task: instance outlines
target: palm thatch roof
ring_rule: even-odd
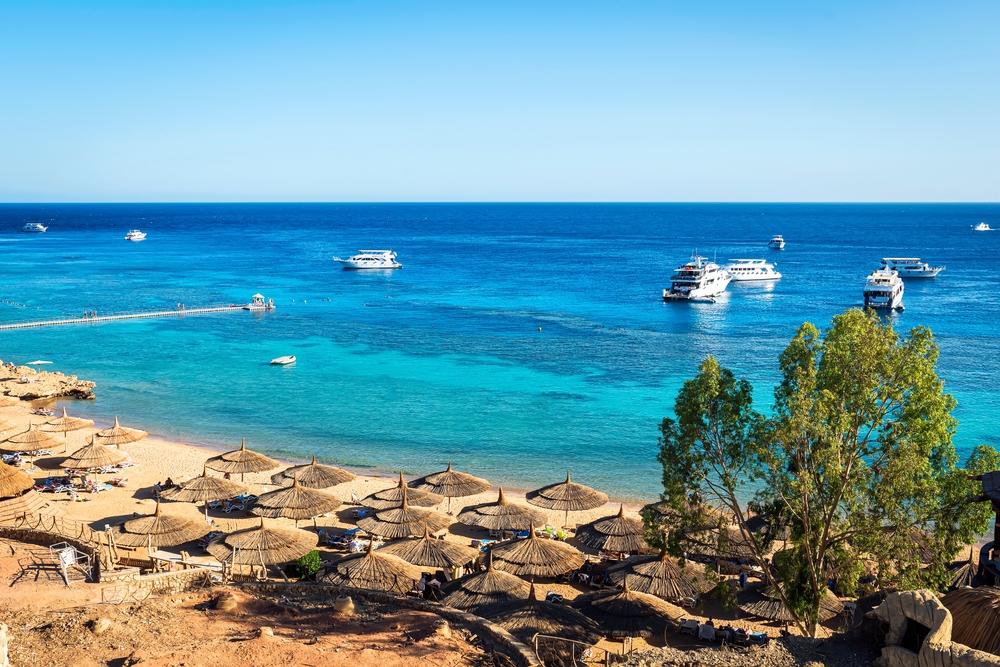
[[[970,551],[968,560],[954,563],[949,568],[948,573],[950,578],[949,585],[949,590],[960,588],[973,586],[974,580],[978,573],[978,564],[975,558],[975,550],[974,546],[970,546]]]
[[[435,532],[447,528],[451,523],[451,519],[446,515],[429,510],[410,507],[407,496],[407,488],[403,486],[402,505],[397,508],[387,509],[377,512],[373,516],[369,516],[359,519],[357,523],[358,527],[372,535],[377,535],[391,540],[421,535],[427,532]]]
[[[605,636],[622,638],[629,637],[648,637],[661,634],[681,618],[687,615],[684,610],[649,594],[632,591],[626,576],[621,591],[605,591],[576,598],[571,605],[589,618],[597,622]]]
[[[396,541],[388,544],[379,549],[380,553],[395,556],[413,565],[438,569],[451,569],[465,565],[479,558],[479,549],[438,539],[431,538],[429,531],[425,529],[424,536],[417,538],[412,538]]]
[[[762,582],[758,582],[747,587],[738,594],[739,608],[746,613],[769,621],[790,622],[795,622],[795,617],[783,604],[777,591]],[[844,604],[828,588],[820,602],[818,621],[822,623],[831,619],[843,612]]]
[[[115,416],[113,426],[108,429],[98,431],[96,435],[101,444],[119,446],[123,444],[128,444],[139,441],[147,436],[147,432],[141,430],[121,426],[117,416]]]
[[[30,516],[38,515],[51,516],[65,516],[65,511],[61,508],[48,502],[43,496],[32,489],[18,495],[0,500],[0,523],[10,522],[25,515]]]
[[[584,554],[569,544],[555,540],[538,538],[533,526],[529,526],[529,534],[527,538],[508,541],[496,545],[490,549],[498,569],[520,576],[557,577],[581,567],[586,560]]]
[[[601,518],[578,528],[575,535],[576,539],[585,545],[596,549],[627,553],[641,550],[647,546],[644,537],[644,526],[641,520],[624,516],[623,504],[616,515]]]
[[[974,649],[1000,656],[1000,587],[991,587],[966,588],[958,589],[948,593],[941,598],[941,602],[951,611],[953,622],[951,640]]]
[[[291,487],[280,489],[260,495],[256,501],[251,511],[255,515],[273,518],[281,517],[295,520],[310,519],[332,511],[342,505],[342,501],[328,492],[322,490],[308,488],[300,485],[298,479],[294,479]]]
[[[447,595],[442,602],[444,605],[464,610],[473,610],[483,606],[526,598],[529,591],[529,584],[518,577],[496,569],[491,554],[487,559],[487,566],[485,570],[454,580],[443,588]]]
[[[529,643],[536,634],[560,637],[595,645],[602,637],[599,626],[593,621],[574,608],[537,599],[534,584],[531,584],[527,598],[492,604],[478,609],[478,614],[496,623],[523,641]]]
[[[668,601],[676,601],[686,597],[694,597],[710,590],[712,586],[698,566],[689,564],[682,568],[669,558],[665,551],[654,555],[636,555],[614,564],[608,568],[607,574],[611,581],[620,585],[628,576],[631,590],[650,594]]]
[[[163,492],[162,497],[167,500],[187,502],[205,502],[233,498],[245,492],[248,488],[240,483],[222,478],[209,476],[205,468],[202,475],[191,479]]]
[[[94,420],[72,417],[68,416],[65,406],[63,406],[61,416],[49,420],[41,426],[42,430],[54,432],[60,432],[65,433],[78,430],[89,427],[94,425]]]
[[[572,482],[568,471],[565,482],[556,483],[530,492],[526,495],[527,503],[548,509],[563,511],[578,511],[587,510],[602,506],[608,502],[607,495],[592,488]]]
[[[129,520],[120,524],[114,534],[115,543],[119,546],[131,548],[149,547],[153,549],[176,546],[204,536],[210,531],[210,525],[199,518],[194,519],[174,514],[162,514],[159,500],[157,502],[154,513]]]
[[[450,461],[447,469],[441,472],[430,474],[409,483],[410,488],[425,491],[449,498],[462,497],[479,494],[489,489],[492,485],[487,480],[462,472],[454,471]]]
[[[125,452],[94,442],[92,437],[91,442],[78,450],[64,460],[61,464],[63,468],[74,470],[86,470],[115,465],[127,460],[128,456]]]
[[[221,562],[237,565],[263,566],[286,563],[299,558],[313,550],[318,542],[318,534],[299,529],[266,526],[262,517],[258,526],[233,532],[209,544],[207,549],[211,555]]]
[[[26,473],[14,467],[0,461],[0,498],[3,498],[15,496],[26,490],[34,488],[34,479]]]
[[[9,436],[4,442],[0,443],[0,450],[11,452],[35,452],[44,449],[51,449],[59,446],[63,443],[49,433],[38,430],[37,426],[33,424],[29,424],[29,428],[25,431]]]
[[[396,486],[373,493],[367,496],[360,501],[362,505],[377,510],[391,509],[400,507],[405,495],[411,507],[434,507],[444,502],[444,497],[426,491],[409,488],[405,482],[400,471]]]
[[[520,531],[525,530],[534,525],[545,525],[547,519],[546,514],[525,506],[508,502],[501,487],[499,489],[497,501],[470,506],[465,508],[457,516],[458,521],[464,524],[481,527],[490,530],[513,530]]]
[[[206,463],[208,468],[219,472],[243,474],[268,471],[280,466],[279,462],[262,454],[246,449],[245,438],[241,440],[241,448],[210,458]]]
[[[0,408],[11,407],[20,403],[20,401],[18,398],[6,395],[0,395]]]
[[[356,476],[349,472],[336,467],[318,463],[315,454],[310,464],[291,467],[272,475],[271,480],[272,484],[283,486],[291,486],[293,479],[297,478],[302,486],[315,489],[323,489],[352,481]]]
[[[333,571],[324,577],[325,581],[335,585],[370,590],[384,591],[405,594],[412,589],[414,584],[421,576],[418,568],[395,556],[374,550],[372,541],[370,541],[367,550],[361,553],[345,556],[332,565]]]

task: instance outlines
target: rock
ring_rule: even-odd
[[[264,627],[259,628],[259,633],[258,637],[263,639],[264,638],[274,638],[274,633],[272,628],[267,626],[262,626]]]
[[[446,638],[450,638],[452,633],[449,625],[447,621],[443,619],[441,619],[434,622],[435,634],[442,637]]]
[[[132,667],[141,663],[148,658],[148,654],[140,649],[137,649],[128,656],[122,664],[122,667]]]
[[[107,618],[102,617],[94,620],[90,628],[94,635],[99,636],[107,632],[111,627],[111,621]]]
[[[58,372],[44,372],[38,373],[32,368],[21,366],[14,369],[0,368],[0,392],[22,400],[32,400],[44,398],[63,397],[71,397],[83,399],[93,399],[96,383],[80,380],[75,376],[67,376]],[[22,376],[28,382],[21,382]]]
[[[8,627],[6,624],[0,623],[0,667],[11,667],[8,657]]]
[[[215,608],[220,611],[231,611],[237,608],[238,604],[238,600],[234,594],[230,592],[231,593],[225,593],[219,596],[216,601]]]

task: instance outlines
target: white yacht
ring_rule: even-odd
[[[972,226],[971,227],[973,231],[992,231],[992,228],[985,222],[981,222],[976,225]]]
[[[282,356],[271,360],[270,363],[272,365],[288,365],[296,363],[296,357],[293,355],[289,355],[287,356]]]
[[[333,260],[343,264],[345,269],[391,269],[402,268],[402,265],[396,261],[397,254],[390,250],[360,250],[358,254],[346,259],[342,259],[334,256]]]
[[[145,240],[147,234],[139,230],[135,229],[133,230],[129,230],[124,239],[130,241],[140,241]]]
[[[696,252],[687,263],[676,269],[670,280],[671,284],[670,289],[663,289],[663,300],[694,300],[701,299],[712,300],[725,291],[732,277],[715,263],[700,256]]]
[[[875,271],[867,278],[863,293],[864,297],[864,307],[869,308],[891,310],[903,310],[902,299],[904,291],[904,282],[898,275],[896,271],[884,267]]]
[[[782,250],[785,248],[785,242],[782,235],[773,235],[768,244],[768,248]]]
[[[21,232],[37,233],[41,233],[46,232],[48,228],[40,223],[36,222],[28,222],[21,228]]]
[[[777,280],[781,278],[781,274],[775,270],[775,265],[766,261],[765,259],[734,259],[722,269],[731,276],[733,281],[760,281]]]
[[[882,268],[887,268],[896,272],[902,278],[930,278],[934,277],[947,268],[943,266],[933,267],[917,258],[882,258]]]

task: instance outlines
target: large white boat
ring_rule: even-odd
[[[973,231],[992,231],[992,229],[987,222],[981,222],[976,225],[972,226],[971,227]]]
[[[782,250],[785,248],[785,242],[782,235],[773,235],[768,244],[768,248]]]
[[[346,259],[342,259],[334,256],[333,260],[343,264],[345,269],[391,269],[402,268],[402,265],[396,261],[397,254],[391,250],[360,250],[358,254]]]
[[[20,232],[38,233],[42,233],[46,232],[48,228],[40,223],[36,222],[28,222],[21,228]]]
[[[868,276],[864,289],[864,307],[883,310],[903,310],[902,301],[904,290],[903,280],[898,276],[897,272],[888,268],[880,268]]]
[[[138,230],[129,230],[124,239],[130,241],[140,241],[145,240],[147,234]]]
[[[700,299],[713,300],[717,296],[722,294],[732,279],[729,273],[721,269],[718,265],[695,253],[687,263],[677,268],[671,278],[671,287],[663,290],[663,300],[696,300]]]
[[[917,258],[882,258],[882,268],[885,268],[896,271],[901,278],[931,278],[947,268],[943,266],[933,267]]]
[[[775,265],[763,259],[734,259],[722,269],[731,276],[733,281],[760,281],[777,280],[781,278],[781,274],[775,270]]]

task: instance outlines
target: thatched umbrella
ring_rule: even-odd
[[[526,500],[530,504],[548,509],[564,511],[565,515],[564,522],[568,524],[568,512],[573,511],[582,511],[596,508],[608,503],[607,495],[592,488],[572,482],[568,470],[565,482],[549,485],[526,494]]]
[[[21,402],[18,398],[7,395],[0,395],[0,408],[12,407],[19,404]]]
[[[202,475],[191,479],[163,492],[162,497],[168,500],[186,502],[205,502],[205,516],[208,517],[208,502],[233,498],[247,491],[247,487],[240,483],[222,478],[212,477],[207,475],[207,465]]]
[[[241,449],[234,450],[209,459],[206,464],[209,469],[225,473],[239,473],[242,477],[245,473],[262,472],[274,469],[280,466],[279,462],[264,455],[245,449],[245,439],[241,439]]]
[[[624,516],[623,504],[616,515],[605,517],[584,525],[577,529],[575,536],[582,544],[596,549],[627,553],[641,550],[647,546],[644,537],[643,521]]]
[[[491,554],[487,559],[487,566],[485,570],[455,580],[443,587],[447,595],[441,604],[463,610],[472,610],[487,605],[506,602],[526,598],[529,591],[529,584],[518,577],[496,569]]]
[[[303,530],[266,526],[262,516],[259,526],[236,531],[210,543],[207,548],[208,552],[219,561],[235,565],[264,566],[286,563],[299,558],[313,550],[318,542],[318,534]]]
[[[325,576],[324,580],[334,585],[404,594],[410,591],[421,575],[418,568],[397,557],[374,550],[373,541],[369,541],[368,548],[363,552],[346,556],[332,564],[333,572]]]
[[[29,424],[29,428],[25,431],[10,436],[0,444],[0,450],[11,452],[28,452],[33,463],[34,456],[41,450],[54,448],[62,444],[51,434],[38,430],[35,424]]]
[[[17,424],[14,422],[0,417],[0,432],[6,433],[8,431],[17,428]]]
[[[457,516],[458,522],[494,531],[513,530],[519,531],[526,530],[533,525],[544,525],[547,520],[546,514],[525,506],[508,502],[501,487],[499,491],[497,501],[470,506],[465,508]]]
[[[10,522],[20,517],[40,515],[49,516],[64,516],[65,512],[61,507],[49,503],[46,498],[32,488],[22,493],[8,498],[0,499],[0,524]]]
[[[666,628],[688,614],[683,609],[668,603],[655,596],[630,590],[628,577],[625,577],[622,591],[604,591],[579,597],[572,601],[571,605],[589,618],[597,622],[605,636],[621,638],[648,637],[663,634]]]
[[[970,546],[970,552],[968,561],[964,562],[955,563],[949,568],[948,573],[950,577],[949,590],[966,587],[971,587],[977,574],[978,566],[974,557],[974,546]]]
[[[519,576],[556,577],[580,568],[586,561],[584,554],[567,543],[555,540],[538,538],[535,533],[534,526],[529,526],[529,534],[527,538],[514,540],[498,544],[491,548],[491,555],[495,558],[497,568]]]
[[[602,637],[599,626],[593,621],[574,608],[537,599],[534,584],[531,584],[527,598],[492,604],[478,609],[477,614],[501,626],[523,641],[530,644],[536,634],[558,637],[595,645]]]
[[[64,452],[68,439],[68,432],[90,427],[94,424],[93,420],[71,417],[68,416],[65,406],[62,407],[62,416],[48,420],[41,428],[44,430],[52,432],[62,432],[64,435]]]
[[[411,538],[393,542],[380,548],[378,552],[398,557],[412,565],[439,569],[452,569],[463,566],[477,559],[479,555],[479,550],[471,547],[430,537],[429,530],[425,529],[424,536],[417,538]]]
[[[310,464],[291,467],[272,475],[271,480],[272,484],[283,486],[291,486],[293,479],[297,478],[302,486],[314,489],[324,489],[351,481],[357,476],[349,472],[336,467],[318,463],[315,454]]]
[[[694,597],[711,589],[713,585],[707,581],[704,576],[696,571],[697,566],[690,564],[682,569],[667,556],[665,550],[655,555],[642,555],[632,556],[609,567],[607,573],[610,580],[617,584],[622,584],[627,575],[629,579],[631,590],[650,594],[668,601],[676,601],[686,597]]]
[[[3,498],[15,496],[26,490],[34,488],[34,479],[26,473],[14,467],[0,461],[0,498]]]
[[[948,593],[941,598],[941,602],[951,612],[953,621],[951,638],[954,642],[995,655],[1000,655],[1000,587],[991,587],[963,588]]]
[[[397,508],[383,510],[370,516],[359,519],[357,523],[358,527],[372,535],[377,535],[391,540],[409,537],[423,534],[428,531],[435,532],[447,528],[451,523],[451,519],[443,514],[429,510],[410,507],[407,496],[407,490],[404,485],[401,506]]]
[[[114,534],[115,545],[131,548],[145,547],[152,549],[176,546],[202,537],[210,531],[210,525],[203,521],[173,514],[162,514],[159,499],[153,514],[139,517],[126,521],[119,525]]]
[[[462,472],[454,471],[450,461],[447,469],[441,472],[430,474],[409,483],[410,488],[436,494],[448,498],[448,509],[450,513],[451,499],[457,497],[464,497],[479,494],[489,489],[492,485],[487,480]]]
[[[405,482],[400,471],[397,486],[370,494],[361,500],[361,505],[377,510],[397,508],[401,506],[404,495],[406,496],[410,506],[433,507],[440,505],[445,500],[441,496],[425,491],[409,488]]]
[[[87,470],[116,465],[126,460],[128,456],[125,452],[97,443],[91,438],[90,443],[77,450],[63,461],[62,467],[71,470]]]
[[[256,515],[273,518],[282,517],[295,520],[297,525],[298,520],[314,518],[334,510],[342,505],[342,501],[328,492],[322,490],[308,488],[300,485],[298,479],[294,479],[291,487],[279,489],[259,496],[251,512]]]
[[[139,441],[147,436],[147,432],[141,430],[121,426],[117,416],[115,416],[113,427],[99,431],[95,434],[102,445],[114,445],[118,447],[123,444],[128,444]]]
[[[766,620],[790,623],[795,622],[795,618],[781,601],[778,592],[773,588],[761,582],[749,586],[738,594],[739,606],[742,611],[749,614]],[[820,602],[818,614],[819,623],[826,622],[843,612],[844,604],[832,592],[826,589]]]

